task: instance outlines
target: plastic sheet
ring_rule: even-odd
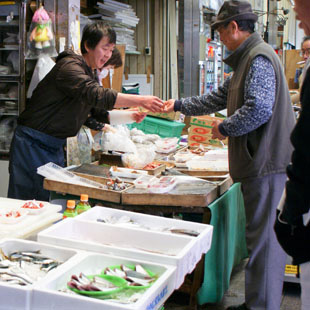
[[[56,180],[54,181],[67,182],[73,184],[95,187],[96,188],[101,188],[105,187],[101,184],[97,182],[81,177],[78,176],[71,172],[70,172],[63,168],[51,162],[37,168],[37,173],[49,179]]]

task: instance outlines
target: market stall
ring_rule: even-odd
[[[244,209],[241,191],[238,184],[233,185],[228,173],[227,154],[227,148],[200,147],[171,147],[172,151],[164,154],[157,153],[155,163],[160,166],[143,169],[125,168],[122,159],[122,155],[103,152],[97,161],[90,164],[83,164],[76,167],[70,167],[69,172],[81,178],[104,185],[112,178],[121,178],[128,186],[120,190],[116,190],[105,188],[95,188],[86,184],[72,184],[68,181],[58,180],[52,177],[44,179],[44,187],[50,191],[51,199],[73,199],[78,200],[80,194],[85,193],[89,195],[91,204],[110,208],[114,212],[118,209],[168,217],[175,216],[180,216],[190,221],[197,221],[214,225],[216,233],[213,238],[218,245],[211,249],[211,257],[207,255],[205,261],[204,257],[195,269],[193,280],[189,285],[187,280],[180,289],[190,294],[191,298],[191,306],[193,310],[197,302],[196,295],[199,290],[198,299],[199,303],[212,302],[220,300],[228,286],[230,276],[233,266],[246,256],[245,239],[244,235],[245,221]],[[214,263],[222,256],[223,262],[229,262],[228,269]],[[154,179],[163,180],[154,188],[150,188],[148,182]],[[157,174],[156,169],[163,166]],[[224,250],[227,246],[229,250]],[[198,217],[193,216],[195,213]]]

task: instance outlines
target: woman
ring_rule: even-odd
[[[115,108],[141,106],[151,111],[157,112],[161,111],[163,104],[161,100],[154,96],[136,96],[119,93],[113,90],[102,88],[97,81],[95,71],[103,66],[110,57],[115,46],[116,38],[115,32],[110,26],[100,21],[87,25],[84,29],[81,44],[82,55],[78,55],[69,50],[63,52],[57,57],[55,66],[38,85],[32,95],[29,104],[19,117],[17,127],[11,144],[9,170],[10,175],[8,198],[49,200],[49,192],[43,189],[43,178],[37,174],[37,167],[50,162],[63,166],[64,162],[63,146],[67,137],[75,136],[88,117],[92,109],[110,110]]]

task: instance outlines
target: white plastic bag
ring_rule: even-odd
[[[27,98],[30,98],[34,89],[35,89],[38,84],[53,67],[55,63],[50,56],[43,54],[41,55],[40,55],[35,67],[30,84],[27,93]]]
[[[154,146],[148,146],[147,148],[143,147],[141,148],[137,148],[137,151],[133,153],[127,153],[122,155],[122,160],[123,164],[125,167],[129,167],[135,169],[143,169],[145,166],[154,161],[156,155],[155,148]]]

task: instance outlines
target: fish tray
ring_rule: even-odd
[[[44,244],[32,241],[15,239],[2,239],[0,243],[0,247],[5,255],[9,254],[13,252],[22,251],[33,251],[40,250],[41,253],[56,260],[65,262],[49,272],[46,277],[54,273],[64,265],[66,261],[70,262],[75,255],[77,255],[78,251],[73,249],[66,249],[52,245]],[[28,310],[32,309],[30,302],[32,294],[32,290],[35,284],[40,282],[42,280],[38,280],[36,283],[26,286],[11,285],[0,282],[0,287],[1,309]]]
[[[51,204],[47,202],[43,202],[45,206],[38,214],[33,214],[27,213],[19,222],[11,223],[0,223],[0,238],[20,238],[24,239],[25,238],[34,237],[38,231],[51,225],[62,218],[61,209],[60,205]],[[16,210],[20,208],[24,205],[26,201],[24,200],[13,199],[0,197],[0,208],[2,212],[12,210]]]
[[[75,309],[108,310],[148,310],[159,309],[173,291],[176,272],[175,266],[169,266],[162,264],[146,262],[142,259],[132,259],[108,254],[88,253],[83,256],[79,255],[70,265],[66,265],[66,269],[62,269],[61,272],[55,273],[34,287],[31,304],[31,310]],[[78,275],[82,272],[87,275],[92,274],[99,274],[107,267],[113,266],[122,264],[127,265],[135,265],[139,264],[146,269],[157,275],[156,281],[140,296],[136,302],[127,304],[116,303],[112,301],[75,294],[70,294],[59,291],[67,287],[67,282],[71,279],[71,275],[75,274]]]
[[[202,181],[201,183],[193,185],[191,184],[178,184],[168,193],[150,193],[147,189],[135,188],[136,187],[129,188],[124,192],[122,194],[122,204],[127,205],[150,205],[169,206],[192,207],[205,207],[217,198],[217,185],[208,183]]]
[[[126,189],[119,191],[104,189],[96,188],[84,185],[80,185],[57,181],[45,178],[43,186],[47,190],[68,194],[76,195],[78,196],[82,194],[88,194],[89,198],[97,199],[106,201],[110,202],[119,203],[121,202],[121,195]],[[77,175],[99,183],[104,185],[110,180],[107,178],[77,173],[74,173]],[[126,182],[126,184],[130,184],[128,188],[133,187],[131,184]]]
[[[185,235],[169,234],[161,232],[149,231],[144,231],[141,234],[141,229],[121,227],[110,224],[104,224],[97,222],[85,221],[76,217],[59,222],[38,234],[38,241],[47,243],[96,252],[104,253],[108,253],[112,255],[117,255],[134,259],[140,259],[155,263],[171,265],[177,267],[177,273],[174,285],[175,290],[184,282],[185,275],[192,272],[204,253],[208,251],[211,245],[212,231],[212,226],[203,224],[198,224],[201,232],[201,225],[204,225],[205,229],[200,238],[195,238]]]
[[[103,153],[103,154],[100,155],[100,157],[99,161],[93,163],[93,164],[98,165],[103,165],[101,164],[113,166],[124,167],[124,166],[121,159],[121,155]],[[136,169],[134,170],[138,170],[147,171],[149,175],[154,175],[156,176],[162,174],[160,173],[166,169],[166,167],[162,162],[159,166],[153,169]],[[154,162],[156,163],[156,159]]]

